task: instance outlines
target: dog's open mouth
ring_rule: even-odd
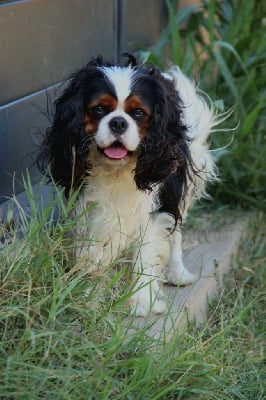
[[[124,158],[131,153],[131,152],[126,149],[119,141],[115,141],[112,145],[107,147],[103,149],[98,148],[98,150],[102,153],[107,157],[111,159],[115,159],[119,160]]]

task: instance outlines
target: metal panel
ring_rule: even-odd
[[[32,0],[10,3],[0,5],[0,105],[39,90],[60,81],[76,68],[82,66],[91,57],[102,53],[110,59],[113,55],[114,30],[113,1],[100,0],[53,0]]]
[[[121,0],[121,14],[122,18],[121,35],[121,51],[133,51],[144,45],[147,46],[154,44],[162,31],[166,27],[167,21],[167,11],[165,3],[165,0]]]
[[[44,131],[49,124],[49,120],[47,115],[48,105],[52,109],[52,104],[58,90],[56,86],[41,91],[30,96],[21,99],[5,106],[0,107],[0,136],[1,140],[0,151],[0,202],[5,200],[4,196],[10,196],[11,193],[22,191],[21,182],[21,173],[25,173],[26,169],[29,168],[33,182],[39,182],[40,176],[34,164],[37,149]]]
[[[34,183],[41,179],[35,167],[33,167],[39,134],[43,133],[49,122],[39,109],[46,112],[47,92],[53,97],[54,89],[51,85],[60,81],[68,76],[72,72],[83,65],[92,57],[102,53],[109,58],[113,57],[114,43],[117,35],[114,12],[113,2],[108,0],[97,0],[97,7],[94,0],[28,0],[15,2],[0,2],[0,106],[0,148],[0,196],[9,195],[15,191],[20,192],[21,173],[25,173],[26,168],[30,168],[31,176]],[[5,199],[1,197],[0,202]]]

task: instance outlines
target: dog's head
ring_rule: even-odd
[[[53,124],[47,131],[38,160],[38,164],[42,169],[49,164],[51,173],[55,181],[65,187],[67,193],[72,186],[78,186],[96,165],[122,166],[134,163],[133,172],[135,181],[138,188],[142,190],[152,190],[152,186],[167,179],[171,173],[186,168],[189,155],[186,133],[186,128],[182,120],[182,105],[174,83],[170,77],[163,74],[155,67],[148,65],[136,65],[134,58],[130,57],[127,66],[119,66],[108,63],[99,58],[93,60],[71,77],[68,85],[61,96],[55,103],[55,114]]]

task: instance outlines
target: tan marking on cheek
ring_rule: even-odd
[[[97,131],[98,127],[98,125],[99,121],[97,120],[92,119],[88,114],[85,114],[84,119],[85,129],[84,127],[85,133],[89,134],[93,134]]]
[[[143,121],[138,124],[139,128],[139,135],[142,140],[146,135],[149,124],[149,119],[149,118],[145,120],[147,121]]]
[[[139,135],[141,139],[145,137],[149,124],[151,114],[151,110],[149,106],[148,106],[144,103],[143,102],[140,97],[136,95],[131,95],[125,102],[125,112],[130,115],[131,115],[134,110],[139,109],[143,110],[146,114],[143,119],[139,120],[136,120],[133,118],[137,125],[139,130]]]

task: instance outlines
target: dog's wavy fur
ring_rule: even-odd
[[[204,195],[206,182],[216,178],[216,170],[206,141],[217,121],[211,105],[188,78],[175,66],[165,73],[151,65],[138,65],[131,55],[126,66],[117,66],[100,58],[94,59],[86,66],[72,75],[64,92],[55,102],[55,113],[53,123],[46,133],[37,162],[43,173],[49,169],[55,182],[65,188],[66,197],[75,187],[81,187],[74,214],[81,215],[75,234],[76,242],[75,261],[84,272],[89,274],[98,269],[103,270],[130,245],[134,246],[133,263],[133,277],[137,290],[129,301],[135,315],[144,316],[150,312],[161,313],[166,307],[160,284],[163,269],[166,280],[172,284],[189,284],[197,278],[183,267],[180,223],[185,220],[188,209],[195,198]],[[84,212],[92,204],[97,204],[88,212]],[[137,108],[132,108],[135,103]]]

